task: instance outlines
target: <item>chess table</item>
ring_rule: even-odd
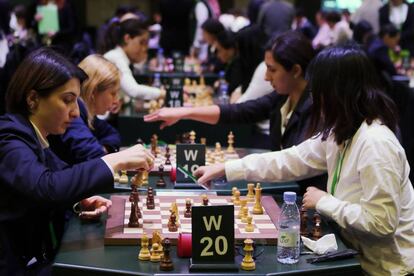
[[[177,194],[164,193],[155,196],[155,210],[148,210],[145,205],[145,196],[140,196],[139,206],[143,216],[143,227],[139,228],[132,228],[128,226],[131,204],[129,201],[129,196],[111,196],[112,206],[109,211],[105,231],[105,245],[132,245],[139,244],[141,238],[144,232],[150,237],[155,230],[159,231],[164,238],[169,238],[173,244],[176,244],[179,232],[191,232],[191,218],[185,218],[184,215],[186,197],[192,201],[193,206],[201,206],[202,202],[200,195]],[[244,229],[247,224],[242,222],[237,216],[239,212],[240,206],[235,206],[234,210],[235,214],[235,226],[234,230],[236,243],[241,243],[248,238],[261,241],[267,244],[276,244],[278,235],[276,225],[280,210],[278,206],[271,196],[263,196],[261,201],[264,209],[264,214],[260,215],[251,214],[254,205],[254,201],[248,201],[247,206],[250,214],[253,218],[254,232],[246,232]],[[178,220],[178,232],[170,232],[167,227],[170,214],[169,210],[173,202],[177,203],[179,213]],[[230,196],[219,196],[213,195],[208,195],[209,205],[226,205],[233,204]]]
[[[106,246],[104,242],[106,219],[105,215],[100,221],[84,223],[80,221],[78,217],[74,216],[69,219],[62,243],[52,266],[52,274],[61,276],[86,275],[90,276],[99,275],[166,275],[159,268],[159,264],[155,263],[138,261],[139,245],[116,245]],[[362,275],[359,261],[355,258],[327,262],[316,264],[310,264],[305,261],[312,255],[301,255],[298,263],[294,265],[283,265],[276,262],[276,245],[264,246],[256,242],[257,253],[256,266],[256,271],[247,271],[239,270],[237,275],[297,275],[301,274],[310,275],[333,275],[340,276],[351,275],[355,276]],[[201,275],[189,273],[189,258],[177,258],[176,246],[171,247],[171,257],[175,269],[169,273],[176,275]],[[324,224],[324,230],[335,233],[339,251],[347,248],[335,231]],[[243,256],[239,255],[240,250],[237,246],[235,261],[240,264]],[[223,271],[219,271],[211,275],[218,275],[225,276],[234,274]],[[278,204],[282,204],[282,198],[276,198]],[[109,198],[109,195],[103,195]]]

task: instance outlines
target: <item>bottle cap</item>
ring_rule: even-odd
[[[296,201],[296,194],[295,192],[291,192],[287,191],[289,192],[284,192],[283,197],[285,202],[291,202],[291,203]]]

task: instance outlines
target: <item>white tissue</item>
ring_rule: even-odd
[[[310,239],[303,236],[302,235],[302,240],[305,246],[311,250],[315,253],[321,255],[332,251],[336,251],[338,248],[336,240],[334,234],[327,234],[320,238],[319,240],[315,241]]]

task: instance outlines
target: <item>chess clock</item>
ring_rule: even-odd
[[[205,164],[206,146],[202,144],[177,144],[176,149],[176,163],[177,167],[176,172],[176,179],[175,188],[197,188],[201,187],[197,184],[197,180],[194,178],[193,174],[198,167],[206,165]]]
[[[234,205],[217,205],[213,206],[192,206],[192,257],[190,261],[190,271],[201,271],[218,270],[223,271],[228,270],[233,271],[237,271],[239,267],[235,264],[234,257]]]
[[[169,79],[169,84],[167,87],[166,99],[166,103],[167,107],[182,107],[183,105],[183,81],[182,77],[173,77]]]

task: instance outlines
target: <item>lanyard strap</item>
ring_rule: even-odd
[[[331,194],[334,195],[336,188],[337,184],[339,181],[343,163],[344,157],[348,148],[351,143],[352,140],[351,140],[347,142],[343,151],[342,154],[340,153],[337,159],[336,166],[332,182],[331,189]]]

